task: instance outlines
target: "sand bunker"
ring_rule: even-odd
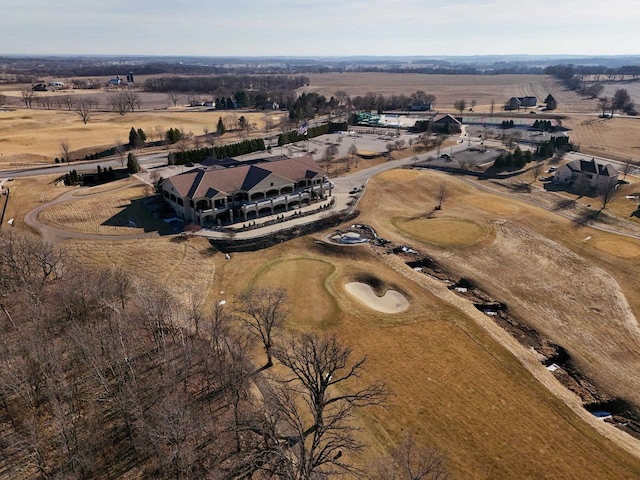
[[[368,307],[374,310],[385,313],[399,313],[408,309],[409,303],[405,296],[395,290],[387,290],[382,297],[378,296],[369,284],[358,282],[350,282],[345,285],[346,291]]]

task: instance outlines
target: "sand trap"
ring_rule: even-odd
[[[374,310],[385,313],[399,313],[409,308],[409,303],[405,296],[395,290],[387,290],[383,296],[379,297],[374,290],[369,284],[358,282],[350,282],[345,285],[346,291],[368,307]]]

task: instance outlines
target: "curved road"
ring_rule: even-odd
[[[68,230],[50,225],[42,222],[38,219],[38,215],[45,209],[57,204],[72,200],[77,189],[74,189],[61,195],[52,201],[42,205],[32,210],[26,214],[24,220],[26,224],[40,232],[43,241],[55,244],[61,241],[68,239],[97,240],[108,240],[113,241],[137,239],[155,237],[159,236],[157,232],[153,232],[138,234],[122,235],[89,234],[72,230]],[[110,191],[112,192],[120,190],[130,188],[130,184]],[[86,197],[91,195],[84,195]]]

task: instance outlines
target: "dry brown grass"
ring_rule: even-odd
[[[14,111],[0,112],[4,134],[0,139],[0,166],[7,168],[14,168],[37,162],[53,163],[54,157],[62,157],[60,145],[62,140],[66,140],[72,152],[86,152],[91,153],[114,147],[118,138],[127,144],[130,127],[143,128],[149,140],[156,139],[154,130],[158,125],[164,132],[170,128],[181,128],[196,135],[201,135],[206,127],[211,133],[215,131],[219,116],[228,124],[234,115],[237,119],[243,114],[251,124],[255,122],[258,129],[264,129],[264,114],[247,112],[224,112],[164,110],[135,112],[122,116],[113,112],[99,112],[94,114],[88,124],[84,125],[77,114],[67,111],[18,109]],[[237,134],[224,134],[222,141],[233,137],[237,140]],[[274,118],[274,125],[279,120]]]
[[[24,216],[30,211],[44,203],[52,201],[60,195],[74,188],[61,185],[56,185],[55,182],[58,176],[41,176],[30,178],[17,179],[6,184],[10,189],[10,196],[5,217],[5,224],[8,219],[14,218],[14,227],[20,229],[26,229],[30,228],[24,223]]]
[[[498,299],[507,303],[512,312],[570,351],[584,372],[612,394],[621,396],[640,404],[640,356],[637,352],[640,333],[634,314],[640,311],[633,288],[638,288],[638,280],[625,274],[632,265],[640,266],[640,262],[634,257],[620,258],[616,245],[622,239],[625,253],[640,245],[639,241],[574,226],[570,221],[535,207],[498,196],[483,194],[457,180],[432,173],[417,173],[408,171],[383,174],[370,182],[370,195],[365,196],[361,207],[365,214],[362,220],[373,224],[383,236],[406,242],[402,232],[386,219],[398,216],[398,210],[404,210],[404,215],[418,214],[432,205],[438,182],[445,180],[453,192],[445,207],[446,214],[493,226],[495,237],[452,254],[447,250],[425,243],[420,246],[456,272],[477,282]],[[607,239],[594,245],[583,240],[590,235],[594,240]],[[389,201],[382,207],[376,199],[382,195]],[[611,249],[604,262],[601,258],[605,247]],[[400,202],[399,194],[403,198],[412,197],[413,203]],[[505,209],[504,204],[517,206],[516,210]]]
[[[216,285],[229,294],[255,281],[263,285],[293,287],[297,295],[291,295],[291,309],[307,329],[317,325],[317,311],[337,302],[341,313],[331,331],[354,349],[354,356],[367,355],[367,369],[362,381],[384,380],[391,393],[387,409],[370,410],[359,417],[363,437],[372,448],[361,460],[362,465],[380,456],[388,444],[395,442],[404,432],[413,431],[424,444],[436,446],[446,454],[453,476],[457,478],[540,478],[551,475],[555,478],[633,478],[640,465],[640,461],[622,452],[576,417],[568,408],[528,374],[518,362],[467,315],[376,260],[367,246],[351,248],[325,247],[314,244],[311,239],[300,239],[260,252],[233,254],[228,262],[217,255],[220,273]],[[403,292],[411,302],[409,310],[397,315],[380,314],[363,306],[345,291],[344,284],[360,275],[373,275]],[[310,295],[291,278],[308,279]],[[316,273],[319,278],[310,278],[310,272]],[[324,292],[317,290],[322,285],[326,286]]]
[[[100,189],[89,192],[80,191],[81,195],[69,201],[52,206],[40,212],[39,219],[43,222],[57,227],[81,232],[108,235],[127,235],[144,233],[150,222],[148,211],[138,202],[132,202],[146,197],[148,193],[148,187],[135,180],[130,183],[128,178],[124,184],[120,182],[110,188],[101,185]],[[156,228],[161,228],[165,225],[158,219]]]
[[[186,299],[194,292],[207,302],[230,300],[251,284],[286,287],[290,295],[291,321],[287,332],[321,330],[335,333],[359,355],[368,355],[368,368],[362,381],[384,380],[391,393],[388,408],[371,410],[357,418],[365,441],[373,447],[360,461],[364,464],[380,455],[406,431],[413,431],[424,444],[436,446],[446,453],[454,478],[578,478],[633,479],[640,470],[640,461],[623,452],[576,416],[574,412],[530,375],[516,359],[479,325],[475,309],[437,283],[426,290],[395,257],[373,255],[369,246],[341,247],[320,246],[312,241],[323,237],[318,235],[281,244],[266,250],[231,255],[230,260],[213,253],[204,239],[170,240],[165,238],[112,242],[65,242],[79,261],[98,266],[123,265],[141,278],[163,282]],[[624,239],[624,259],[616,236],[584,229],[574,230],[566,221],[537,208],[478,191],[455,179],[433,173],[397,170],[372,179],[360,206],[363,212],[359,220],[374,225],[382,236],[418,246],[415,240],[393,226],[393,219],[406,215],[417,215],[434,208],[436,186],[445,180],[451,193],[441,215],[496,232],[467,247],[459,247],[454,255],[448,248],[425,244],[418,245],[455,270],[464,271],[523,318],[537,320],[539,329],[554,329],[553,320],[565,313],[568,294],[575,308],[573,322],[582,331],[593,319],[592,302],[620,302],[618,287],[605,272],[594,267],[593,263],[615,271],[619,282],[636,275],[640,242]],[[410,309],[397,315],[380,314],[365,307],[346,293],[343,284],[369,274],[403,293],[410,301]],[[623,338],[625,312],[621,311],[592,327],[587,345],[595,354],[614,345],[633,346],[632,338]],[[637,354],[620,352],[618,373],[622,373]],[[562,341],[585,342],[585,338],[571,339],[572,324],[562,325]],[[598,342],[597,334],[607,337],[617,329],[622,331],[607,342]],[[638,291],[636,278],[627,290]],[[262,360],[262,353],[256,349],[256,364]],[[594,237],[591,242],[582,242],[587,233]],[[588,299],[597,289],[601,297]],[[640,300],[631,306],[638,311]],[[623,273],[615,270],[625,264]],[[622,382],[617,373],[613,381]]]
[[[636,162],[640,162],[640,119],[619,117],[608,119],[604,119],[596,117],[570,116],[565,120],[564,125],[572,130],[569,133],[572,142],[578,144],[582,152],[593,155],[620,160],[627,160],[631,159]]]

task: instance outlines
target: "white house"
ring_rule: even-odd
[[[575,160],[560,167],[556,171],[554,175],[554,183],[565,185],[576,185],[581,183],[590,187],[598,191],[602,191],[617,183],[618,179],[618,172],[613,165],[596,160],[592,158],[591,160]]]

